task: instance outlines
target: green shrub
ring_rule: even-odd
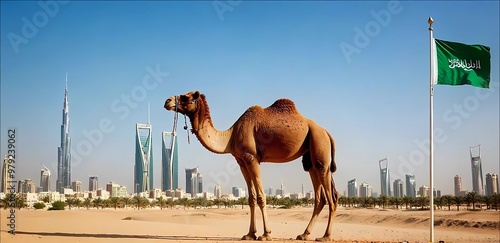
[[[41,209],[45,208],[45,204],[42,202],[38,202],[34,204],[33,203],[33,207],[36,209]]]
[[[56,201],[52,203],[52,207],[51,207],[48,209],[49,211],[54,210],[64,210],[66,205],[66,203],[62,201]]]

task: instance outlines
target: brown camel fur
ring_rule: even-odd
[[[332,176],[336,169],[334,158],[335,147],[333,138],[328,132],[313,121],[302,116],[297,110],[293,102],[287,99],[280,99],[276,101],[269,107],[253,106],[246,110],[238,120],[228,129],[224,131],[217,131],[213,125],[205,95],[195,91],[183,95],[173,96],[167,99],[164,106],[166,110],[175,111],[188,116],[192,126],[192,131],[204,147],[210,151],[220,154],[231,153],[239,165],[248,188],[250,213],[250,226],[248,234],[244,235],[242,240],[256,240],[255,208],[257,204],[262,212],[264,232],[257,240],[272,240],[271,233],[268,223],[266,209],[266,198],[262,184],[259,163],[264,162],[282,163],[294,160],[302,156],[303,169],[309,172],[314,189],[315,201],[313,213],[309,223],[303,234],[297,236],[297,240],[307,240],[317,218],[324,206],[328,203],[329,207],[329,213],[328,224],[323,237],[315,240],[320,241],[331,241],[332,219],[337,208],[338,196]]]

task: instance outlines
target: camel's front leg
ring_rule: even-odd
[[[255,188],[257,199],[257,203],[262,213],[263,221],[264,232],[263,235],[258,237],[258,240],[265,241],[270,241],[273,239],[270,235],[271,231],[268,226],[267,214],[266,207],[266,195],[265,195],[261,179],[259,163],[255,160],[248,166],[252,181]]]
[[[240,165],[240,169],[243,175],[247,185],[249,197],[248,202],[249,202],[250,212],[250,225],[248,234],[244,235],[241,240],[253,240],[257,239],[256,235],[255,218],[256,193],[248,170],[247,170],[246,166],[242,165],[239,160],[238,162]]]

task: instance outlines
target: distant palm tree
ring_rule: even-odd
[[[16,208],[17,207],[20,211],[22,207],[23,208],[27,207],[27,204],[24,198],[24,197],[19,194],[15,197]]]
[[[441,209],[442,209],[443,201],[442,197],[436,197],[432,200],[434,200],[434,204],[436,208]]]
[[[79,208],[82,204],[82,200],[81,199],[77,197],[76,199],[75,197],[73,202],[75,207],[76,206],[78,210]]]
[[[185,207],[189,205],[189,199],[187,198],[181,198],[180,200],[179,198],[179,203],[182,207],[183,205],[183,209],[187,208]]]
[[[481,196],[476,193],[477,192],[472,191],[472,192],[467,193],[466,197],[466,201],[467,201],[469,205],[469,202],[472,203],[473,209],[474,211],[475,209],[476,202],[480,202],[481,200]]]
[[[88,210],[92,204],[92,202],[91,198],[85,198],[83,202],[83,204],[87,209]]]
[[[67,199],[66,197],[65,203],[66,201],[66,206],[67,204],[70,211],[74,203],[74,199],[72,197],[68,197]]]
[[[132,199],[129,197],[121,197],[121,201],[124,203],[124,207],[127,208],[129,204],[131,204]]]
[[[156,202],[162,211],[163,208],[166,204],[166,200],[162,197],[160,197],[162,196],[158,197]]]
[[[215,206],[216,204],[219,210],[220,208],[220,206],[222,202],[222,200],[218,198],[214,198],[216,199],[213,199],[213,203]]]
[[[442,196],[442,198],[443,204],[448,206],[448,207],[449,212],[451,210],[451,206],[453,203],[453,196],[449,195],[446,195]]]
[[[93,200],[93,203],[96,208],[99,209],[99,205],[103,210],[103,199],[102,199],[99,197],[97,197],[97,198]]]
[[[489,209],[493,208],[491,206],[493,199],[492,195],[490,196],[485,196],[487,195],[483,196],[482,195],[481,201],[485,203],[486,205],[486,209]]]
[[[498,211],[498,209],[500,205],[500,194],[496,193],[495,193],[491,196],[492,198],[492,207],[496,208],[495,209],[495,211]]]
[[[120,198],[118,197],[112,197],[109,199],[111,204],[114,207],[115,211],[120,203]]]
[[[406,209],[408,209],[408,205],[410,205],[412,200],[411,197],[407,196],[405,196],[402,198],[404,205],[405,203]]]
[[[419,205],[420,203],[421,209],[424,209],[425,205],[426,207],[429,201],[429,198],[427,197],[419,197],[418,200]]]
[[[463,203],[464,199],[462,196],[456,196],[454,197],[453,198],[453,202],[457,207],[457,211],[461,210],[460,209],[460,205]]]
[[[137,195],[133,197],[132,200],[136,206],[138,211],[139,210],[140,210],[141,205],[142,201],[142,197],[138,195]]]
[[[386,206],[387,205],[389,200],[388,196],[383,194],[384,195],[380,195],[379,198],[379,206],[383,206],[382,207],[384,210]]]

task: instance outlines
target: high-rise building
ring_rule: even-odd
[[[411,197],[416,197],[416,184],[415,175],[409,174],[407,174],[406,177],[406,196]]]
[[[217,198],[221,198],[222,196],[222,192],[220,184],[218,183],[214,188],[214,196]]]
[[[379,161],[380,176],[381,184],[381,195],[392,196],[391,193],[391,186],[389,170],[389,163],[387,158],[385,158]],[[385,161],[385,166],[384,164]]]
[[[443,195],[441,195],[441,190],[435,189],[433,191],[433,197],[435,198],[439,198]]]
[[[362,197],[371,197],[372,195],[372,188],[368,183],[364,182],[360,185],[359,190],[359,196]]]
[[[486,194],[484,195],[488,196],[492,195],[496,193],[497,195],[499,192],[499,185],[498,174],[492,173],[487,173],[486,176],[486,186],[485,190]]]
[[[241,188],[236,187],[232,187],[232,194],[235,195],[233,196],[237,198],[242,197],[242,193],[243,189]]]
[[[152,134],[152,127],[149,123],[147,124],[136,124],[136,153],[134,171],[134,192],[136,193],[145,192],[153,189],[153,157]]]
[[[67,188],[71,187],[71,140],[69,134],[69,128],[70,124],[69,117],[68,92],[67,77],[66,73],[66,83],[64,101],[62,112],[61,138],[61,143],[59,148],[58,146],[58,171],[56,183],[56,191],[63,193],[63,188]]]
[[[353,179],[348,181],[348,192],[347,196],[350,197],[358,197],[358,189],[356,179]]]
[[[197,166],[196,168],[190,169],[185,168],[186,176],[186,193],[190,193],[193,197],[197,195],[196,194],[204,192],[203,191],[203,178],[201,173],[199,171]]]
[[[9,156],[7,155],[6,154],[3,161],[2,172],[2,177],[1,188],[1,192],[7,194],[9,193],[8,186],[9,188],[8,181],[9,181],[8,166]]]
[[[51,172],[45,165],[41,164],[41,165],[45,168],[41,169],[40,182],[40,192],[49,192],[51,188],[50,189],[51,179]]]
[[[178,151],[177,136],[175,132],[162,132],[162,175],[161,180],[162,190],[174,190],[179,188],[178,183]]]
[[[395,179],[393,183],[393,196],[397,198],[402,198],[404,196],[403,187],[403,183],[401,179]]]
[[[72,184],[72,188],[74,192],[79,192],[83,191],[81,189],[82,182],[80,181],[73,181]]]
[[[477,193],[479,195],[483,195],[483,183],[482,166],[480,152],[480,145],[476,145],[478,146],[470,147],[471,169],[472,173],[472,183],[473,191]],[[473,149],[477,147],[478,149],[478,153],[473,155]]]
[[[24,180],[20,180],[18,183],[18,192],[21,193],[35,193],[36,191],[36,187],[34,181],[30,179],[26,179]]]
[[[87,190],[92,191],[97,191],[98,189],[98,177],[96,176],[90,176],[89,179],[89,189]]]
[[[273,196],[274,195],[274,191],[272,187],[269,187],[268,190],[268,196]]]
[[[106,191],[108,191],[111,198],[112,197],[126,197],[127,195],[126,187],[112,182],[108,182],[110,183],[106,184]],[[152,198],[156,198],[158,197],[154,197]]]
[[[462,181],[460,176],[458,175],[457,174],[454,178],[454,196],[460,196],[460,194],[462,190]]]
[[[429,187],[425,185],[424,185],[420,187],[419,190],[419,196],[422,197],[428,197],[430,196]]]

